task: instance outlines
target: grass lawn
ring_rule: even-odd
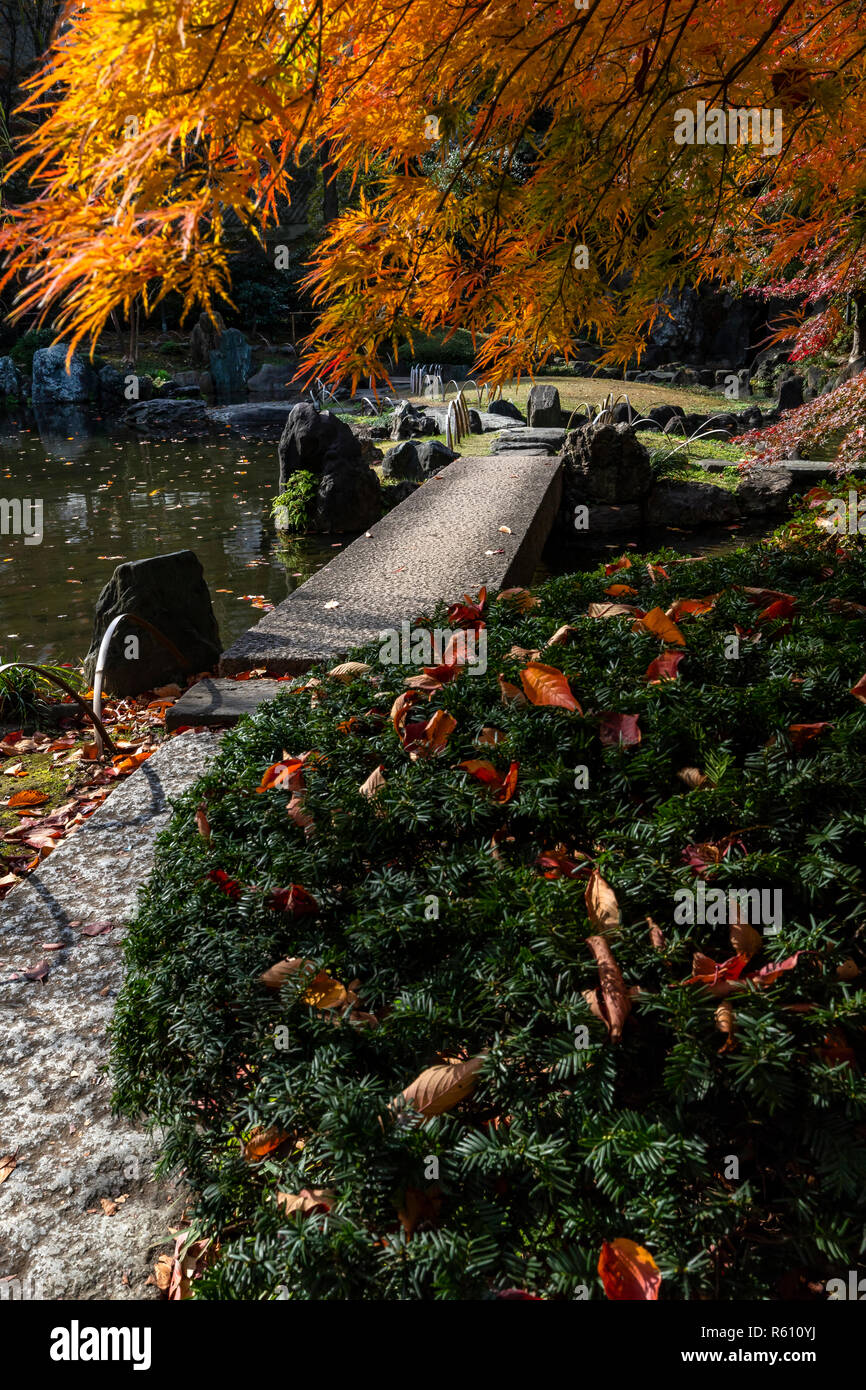
[[[665,404],[681,406],[686,412],[703,414],[742,411],[755,406],[765,410],[772,403],[770,398],[756,396],[741,400],[730,400],[705,388],[690,388],[596,379],[541,375],[534,380],[528,377],[503,385],[502,396],[512,401],[525,412],[529,391],[533,385],[550,384],[558,389],[563,409],[572,411],[587,405],[599,407],[611,393],[615,402],[627,399],[636,410],[643,412],[655,406]],[[465,392],[469,406],[477,406],[476,390],[469,385]],[[420,402],[426,398],[414,397]]]

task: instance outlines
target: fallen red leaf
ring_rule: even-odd
[[[645,676],[646,680],[651,681],[672,680],[676,679],[679,665],[684,658],[684,653],[666,652],[653,660],[648,667]]]
[[[657,1300],[661,1281],[661,1274],[650,1253],[642,1246],[626,1238],[619,1238],[610,1243],[604,1241],[599,1261],[598,1270],[608,1300],[619,1301]]]
[[[599,737],[603,746],[612,746],[616,745],[633,746],[640,744],[642,738],[637,715],[617,713],[603,713],[599,716],[600,720]]]

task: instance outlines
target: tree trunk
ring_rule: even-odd
[[[320,149],[320,159],[323,181],[322,206],[322,218],[325,225],[339,216],[339,199],[336,175],[336,168],[330,159],[331,146],[329,142],[325,142]]]

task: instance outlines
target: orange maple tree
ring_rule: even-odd
[[[327,225],[306,278],[321,312],[305,364],[323,376],[385,374],[384,352],[407,334],[462,325],[475,336],[479,368],[498,380],[573,347],[578,332],[595,336],[608,362],[624,362],[639,348],[666,289],[711,276],[729,282],[757,266],[756,228],[772,228],[781,265],[832,234],[839,282],[859,255],[866,64],[858,4],[843,0],[526,0],[447,0],[432,11],[413,0],[229,0],[91,0],[84,7],[69,1],[43,72],[33,81],[27,110],[39,118],[12,168],[30,170],[32,201],[8,213],[0,235],[9,277],[22,285],[16,312],[47,315],[70,343],[95,341],[110,311],[140,296],[147,310],[170,290],[209,310],[229,293],[226,220],[234,216],[259,237],[277,220],[277,197],[289,194],[295,158],[326,142],[333,169],[365,174],[359,202]],[[677,112],[707,108],[763,108],[784,115],[784,135],[777,153],[751,143],[676,143]]]

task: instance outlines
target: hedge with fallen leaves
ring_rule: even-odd
[[[488,672],[473,675],[450,658],[431,671],[380,665],[372,646],[333,673],[313,672],[227,735],[209,774],[179,804],[128,943],[128,976],[113,1031],[118,1104],[165,1126],[165,1166],[182,1169],[197,1195],[185,1258],[164,1257],[156,1276],[172,1297],[414,1300],[504,1297],[728,1299],[822,1297],[825,1280],[857,1266],[866,1206],[866,1023],[863,844],[866,837],[866,563],[859,538],[828,538],[803,514],[768,542],[700,563],[663,555],[548,582],[533,598],[521,591],[452,606],[451,623],[488,631]],[[701,878],[710,886],[782,889],[785,919],[776,937],[747,926],[676,925],[673,894]],[[724,656],[729,636],[739,636],[739,659]]]

